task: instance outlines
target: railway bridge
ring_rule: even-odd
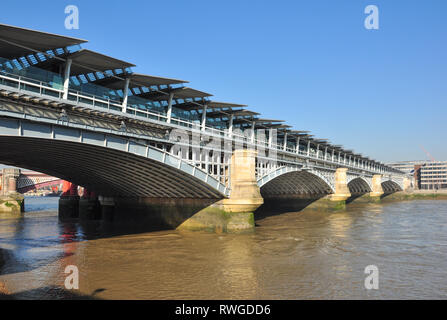
[[[410,178],[401,172],[346,148],[315,137],[306,131],[295,130],[282,120],[268,119],[240,104],[214,101],[211,94],[188,87],[187,81],[143,74],[133,72],[134,64],[81,48],[83,40],[0,24],[0,163],[35,170],[71,182],[64,189],[59,211],[62,218],[74,218],[80,211],[85,218],[98,217],[89,211],[100,209],[102,219],[127,220],[136,217],[174,227],[193,229],[220,229],[228,231],[253,229],[253,212],[265,202],[322,201],[337,208],[343,207],[347,201],[360,196],[376,199],[411,186]],[[84,195],[80,200],[75,191],[78,185],[84,187]]]

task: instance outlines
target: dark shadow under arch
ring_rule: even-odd
[[[187,198],[210,199],[220,199],[224,197],[200,180],[166,164],[127,152],[89,144],[57,140],[38,138],[6,136],[0,136],[0,163],[24,168],[48,174],[77,184],[104,196]]]
[[[330,186],[321,178],[314,174],[306,171],[292,171],[279,176],[271,180],[261,187],[261,194],[264,199],[264,204],[255,211],[255,219],[261,219],[271,215],[275,215],[287,212],[291,212],[300,211],[316,201],[332,193]]]
[[[359,177],[352,180],[348,183],[348,187],[351,194],[351,198],[350,196],[346,201],[346,203],[350,203],[357,199],[358,198],[372,191],[370,187],[366,181]]]

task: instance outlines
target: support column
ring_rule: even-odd
[[[251,137],[250,139],[253,144],[255,140],[255,128],[256,122],[254,121],[252,122],[251,131]]]
[[[382,175],[378,174],[372,176],[372,192],[370,192],[370,197],[376,198],[380,198],[384,193],[382,186]]]
[[[123,113],[127,113],[127,109],[128,95],[129,86],[130,82],[130,78],[126,78],[125,82],[125,86],[123,90],[123,96],[122,111]]]
[[[228,133],[229,137],[232,137],[233,129],[234,114],[232,114],[230,115],[229,124]]]
[[[99,202],[96,196],[93,192],[89,192],[88,190],[84,188],[84,191],[82,196],[80,200],[79,201],[79,218],[83,220],[91,220],[100,219],[101,217],[101,210]]]
[[[172,103],[174,94],[172,93],[170,93],[168,102],[167,117],[167,123],[170,123],[171,122],[172,114]]]
[[[4,168],[2,171],[2,175],[0,193],[0,213],[5,213],[14,215],[19,214],[24,211],[24,196],[17,192],[17,180],[21,174],[20,169]]]
[[[347,182],[347,168],[338,168],[335,173],[335,192],[330,198],[331,201],[344,201],[351,197],[351,194],[348,187]]]
[[[260,189],[257,184],[255,169],[255,163],[257,151],[248,149],[242,150],[235,150],[232,156],[230,169],[231,189],[231,193],[229,199],[222,200],[223,205],[225,212],[252,212],[258,208],[259,206],[263,204],[263,199],[260,193]]]
[[[263,199],[260,193],[260,189],[257,184],[255,170],[256,156],[257,152],[251,149],[235,150],[231,159],[230,171],[231,183],[231,190],[230,197],[216,202],[203,209],[192,216],[181,224],[177,229],[184,230],[208,230],[218,232],[245,232],[254,230],[254,211],[264,203]]]
[[[268,147],[270,148],[272,147],[273,139],[273,129],[269,129],[269,134],[268,143]]]
[[[63,95],[63,99],[67,100],[68,98],[69,84],[70,76],[72,61],[71,59],[67,59],[65,66],[64,73],[64,82],[63,87],[64,91]]]
[[[114,219],[115,203],[114,198],[110,197],[99,196],[99,202],[101,206],[101,211],[102,219],[106,221],[113,221]]]
[[[63,181],[63,192],[59,200],[59,209],[58,211],[59,219],[63,220],[70,219],[79,218],[79,197],[77,191],[78,186],[67,181]]]
[[[207,111],[207,107],[206,103],[203,107],[201,123],[201,130],[204,131],[205,131],[206,125],[206,117]]]

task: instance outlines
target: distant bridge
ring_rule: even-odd
[[[16,191],[22,194],[32,190],[37,190],[48,187],[58,187],[64,182],[59,178],[53,177],[45,174],[33,171],[25,171],[19,170],[19,175],[16,179]],[[11,169],[0,170],[0,186],[4,185],[3,184],[2,178],[4,175],[7,176],[9,171],[11,171]],[[6,170],[6,174],[2,173]]]

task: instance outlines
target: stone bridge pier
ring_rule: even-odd
[[[20,169],[10,168],[3,168],[2,171],[0,197],[0,213],[6,213],[19,214],[24,211],[24,197],[17,192],[17,180],[20,175]]]
[[[59,200],[59,208],[58,212],[59,216],[59,219],[64,220],[70,219],[79,218],[79,202],[80,198],[78,195],[78,187],[77,185],[67,181],[63,181],[62,194]]]
[[[254,213],[257,208],[262,205],[264,201],[261,195],[259,186],[257,185],[256,172],[256,159],[257,151],[248,149],[234,151],[231,159],[230,180],[231,193],[229,198],[218,201],[210,205],[191,217],[180,225],[177,229],[188,229],[192,230],[199,229],[211,229],[220,230],[228,232],[240,232],[254,229]]]

